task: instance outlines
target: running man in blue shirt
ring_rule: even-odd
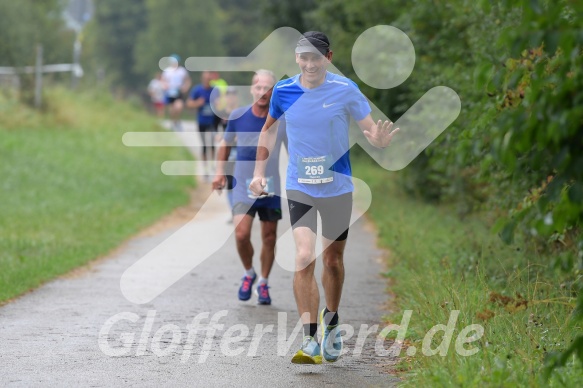
[[[212,184],[214,190],[223,190],[226,184],[225,165],[231,148],[236,140],[236,150],[237,158],[235,162],[233,196],[233,219],[237,249],[245,271],[238,295],[239,299],[245,301],[250,299],[253,285],[257,278],[253,265],[254,248],[251,243],[251,229],[255,214],[258,214],[261,224],[262,249],[260,253],[261,271],[256,290],[259,304],[270,305],[271,300],[268,290],[268,277],[274,263],[277,223],[282,217],[280,191],[280,180],[278,167],[279,153],[285,133],[281,126],[271,158],[264,171],[268,183],[265,189],[268,193],[265,198],[258,198],[251,193],[248,188],[252,178],[255,165],[256,152],[259,136],[268,114],[270,100],[273,86],[276,81],[274,74],[267,70],[258,70],[252,80],[251,93],[254,101],[253,105],[236,109],[231,113],[223,139],[220,144],[217,155],[217,172]]]
[[[301,73],[291,78],[278,82],[273,90],[268,117],[262,130],[257,151],[257,161],[250,189],[256,196],[265,193],[266,178],[265,168],[277,136],[278,128],[277,120],[285,113],[289,158],[286,187],[290,216],[296,248],[294,282],[294,295],[304,328],[304,340],[300,350],[292,357],[292,363],[307,364],[319,364],[324,360],[334,363],[342,352],[342,340],[338,324],[338,314],[344,278],[343,256],[350,223],[353,188],[349,155],[349,125],[351,117],[355,120],[372,146],[382,148],[387,147],[398,129],[392,130],[392,121],[374,122],[370,115],[371,109],[367,100],[353,81],[342,76],[328,72],[327,68],[332,59],[329,40],[325,33],[313,31],[304,34],[297,44],[294,54]],[[325,307],[317,319],[320,299],[318,288],[314,275],[317,211],[322,219],[323,266],[322,283],[325,295]],[[321,345],[316,340],[318,319],[321,326]]]
[[[214,152],[215,150],[214,140],[217,133],[216,116],[211,106],[211,96],[214,88],[210,85],[213,77],[211,71],[203,71],[201,75],[201,83],[192,88],[188,99],[186,103],[187,107],[198,109],[197,120],[202,142],[202,157],[204,165],[205,173],[211,174],[211,167],[208,162],[214,160],[215,156]]]

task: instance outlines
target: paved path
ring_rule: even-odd
[[[355,327],[355,335],[345,343],[349,353],[338,363],[315,366],[298,366],[290,363],[291,356],[301,344],[301,332],[294,337],[293,331],[298,321],[292,290],[292,274],[276,264],[270,278],[272,306],[257,306],[254,299],[241,303],[236,297],[242,270],[236,251],[225,197],[213,199],[205,205],[206,217],[189,224],[194,232],[190,240],[183,240],[178,248],[186,254],[196,252],[218,235],[229,235],[227,241],[209,258],[149,303],[137,305],[127,300],[120,290],[120,278],[126,269],[184,227],[175,225],[155,233],[133,238],[118,251],[79,274],[58,279],[0,308],[0,386],[110,386],[124,384],[146,386],[272,386],[276,387],[331,386],[393,386],[398,380],[381,371],[394,360],[374,354],[375,334],[369,336],[360,355],[353,355],[361,324],[379,324],[386,296],[384,280],[379,276],[381,252],[376,249],[373,234],[360,220],[351,229],[345,260],[347,273],[341,309],[341,321]],[[289,238],[278,245],[278,258],[293,256],[293,242]],[[280,235],[289,227],[289,219],[286,214],[279,230]],[[258,248],[258,227],[253,230],[253,240]],[[201,183],[199,193],[210,189],[208,184]],[[209,322],[213,316],[218,321],[215,329]]]

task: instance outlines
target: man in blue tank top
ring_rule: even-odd
[[[278,119],[285,113],[289,158],[286,186],[288,203],[296,248],[294,283],[294,294],[304,328],[304,340],[300,349],[292,358],[292,363],[305,364],[319,364],[323,359],[329,362],[337,361],[342,351],[342,339],[339,328],[338,313],[344,278],[343,256],[350,223],[353,188],[349,155],[349,125],[351,117],[355,120],[372,146],[382,148],[387,147],[398,129],[392,130],[392,122],[388,121],[375,123],[370,114],[371,110],[367,100],[353,81],[342,76],[328,72],[327,68],[333,58],[328,37],[322,32],[312,31],[304,34],[297,44],[294,54],[301,73],[291,78],[278,82],[273,90],[268,117],[262,130],[257,151],[257,161],[249,190],[258,195],[265,193],[266,178],[266,165],[278,133]],[[322,283],[325,293],[325,307],[317,319],[319,306],[319,293],[314,273],[315,263],[316,221],[318,211],[322,220],[323,266]],[[316,341],[318,318],[321,325],[321,344]]]
[[[274,262],[277,223],[282,217],[280,191],[280,180],[278,167],[279,153],[285,133],[281,125],[272,156],[264,171],[267,181],[265,198],[258,198],[252,194],[248,187],[253,177],[259,135],[267,117],[272,90],[276,80],[274,74],[267,70],[258,70],[252,80],[251,92],[254,102],[251,106],[247,106],[236,109],[231,113],[223,139],[220,144],[217,156],[217,172],[212,184],[214,190],[223,190],[226,184],[225,166],[231,147],[236,142],[236,159],[234,172],[233,203],[232,211],[238,252],[245,270],[238,296],[240,300],[250,300],[252,288],[257,278],[253,265],[253,247],[251,243],[251,228],[256,213],[259,217],[261,225],[262,248],[260,252],[261,271],[256,290],[259,304],[272,304],[268,289],[268,277]]]

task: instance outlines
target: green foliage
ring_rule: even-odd
[[[520,27],[508,31],[502,38],[513,51],[522,50],[512,58],[506,60],[505,67],[494,74],[490,87],[494,88],[500,112],[497,122],[503,130],[492,134],[492,155],[514,177],[518,184],[531,190],[525,200],[529,203],[513,211],[511,215],[544,237],[563,232],[568,228],[579,225],[583,215],[583,156],[580,151],[583,146],[583,67],[583,47],[582,22],[568,19],[569,11],[583,13],[583,7],[580,3],[562,7],[529,4],[524,6],[523,23]]]
[[[17,1],[0,1],[0,66],[29,66],[35,64],[37,43],[44,47],[44,63],[69,63],[72,55],[72,47],[74,39],[73,33],[65,29],[65,25],[61,15],[61,8],[62,2],[58,0],[21,0]]]
[[[198,0],[133,0],[120,3],[113,0],[96,1],[96,18],[88,27],[87,37],[88,49],[93,55],[91,66],[95,68],[105,68],[109,82],[119,88],[132,91],[143,90],[148,81],[159,68],[159,61],[163,57],[178,53],[183,60],[192,56],[220,56],[224,55],[237,56],[245,55],[252,51],[269,32],[264,24],[259,23],[261,16],[261,4],[247,0],[243,1],[223,0],[217,3]]]
[[[120,141],[126,131],[152,131],[161,130],[156,120],[146,113],[108,95],[94,92],[73,94],[59,89],[49,89],[47,93],[48,106],[46,112],[40,112],[0,96],[0,190],[3,194],[0,206],[0,303],[105,254],[142,229],[189,200],[188,190],[194,183],[191,177],[169,177],[160,173],[160,162],[171,159],[190,159],[190,154],[184,149],[157,147],[128,148]]]
[[[314,30],[317,28],[312,28],[313,24],[308,21],[306,16],[309,11],[313,10],[316,6],[316,0],[298,0],[294,1],[278,0],[264,1],[261,8],[262,10],[263,18],[272,28],[287,27],[291,27],[301,32],[304,32],[310,30]]]
[[[368,213],[378,227],[380,244],[390,250],[387,275],[394,298],[388,303],[395,303],[388,318],[391,323],[400,323],[403,310],[413,310],[398,364],[392,368],[401,374],[403,386],[419,387],[448,386],[473,387],[576,387],[583,377],[583,365],[572,355],[581,350],[563,353],[564,349],[580,349],[583,322],[571,319],[575,299],[571,274],[549,264],[554,261],[554,254],[524,249],[525,243],[519,236],[511,246],[492,234],[481,218],[471,214],[462,221],[457,217],[449,204],[426,204],[402,192],[396,175],[358,159],[354,164],[354,175],[368,183],[372,192],[372,203]],[[421,351],[425,335],[434,325],[447,323],[452,309],[461,311],[446,355],[425,356]],[[467,356],[459,353],[454,341],[462,329],[474,323],[484,328],[483,336],[465,348],[475,348],[477,353]],[[544,374],[542,365],[555,359],[562,363],[556,373]],[[413,357],[405,353],[411,345],[418,350]],[[581,314],[581,299],[580,295],[576,314]]]
[[[139,37],[135,46],[135,54],[136,61],[133,70],[143,75],[149,75],[159,69],[159,58],[175,53],[181,56],[183,60],[191,56],[218,56],[225,53],[221,43],[222,35],[221,26],[223,22],[220,18],[219,9],[215,2],[196,0],[146,0],[147,16],[147,28]]]
[[[576,356],[581,363],[582,368],[583,366],[583,335],[578,335],[571,343],[568,347],[562,351],[558,351],[552,352],[546,355],[545,360],[544,376],[547,380],[554,376],[559,376],[563,368],[569,365],[569,364]],[[577,301],[577,305],[573,313],[573,320],[583,321],[583,291],[580,286],[579,292],[579,296]]]
[[[67,30],[61,15],[62,0],[22,0],[20,1],[0,1],[0,66],[16,67],[33,66],[36,62],[37,45],[41,45],[43,49],[43,64],[71,63],[74,38],[74,32]],[[20,86],[20,100],[32,106],[34,99],[34,74],[19,74]]]
[[[85,34],[88,38],[89,49],[96,58],[90,58],[96,68],[101,66],[114,84],[129,87],[135,87],[143,83],[143,79],[134,70],[137,60],[134,53],[138,37],[147,27],[147,12],[145,0],[130,0],[126,1],[110,0],[100,0],[95,2],[95,16],[88,26]]]
[[[427,200],[451,203],[460,215],[467,217],[479,210],[494,224],[493,230],[507,243],[520,243],[531,252],[544,252],[551,257],[547,265],[565,274],[565,287],[576,296],[580,291],[575,286],[582,276],[583,241],[580,229],[583,213],[583,35],[583,3],[570,1],[487,1],[453,0],[445,2],[404,2],[396,0],[368,0],[361,4],[332,0],[320,3],[317,9],[307,13],[310,20],[318,21],[333,43],[335,64],[346,74],[356,79],[349,64],[352,45],[359,34],[377,24],[389,24],[400,28],[412,39],[416,52],[416,64],[410,79],[393,90],[375,91],[361,84],[362,91],[395,121],[430,88],[439,85],[451,86],[460,96],[463,105],[460,117],[405,170],[397,174],[402,188]],[[578,347],[581,341],[577,339],[565,354],[582,354]]]
[[[255,49],[268,34],[272,32],[268,25],[259,21],[264,19],[262,8],[266,3],[274,4],[266,0],[220,0],[220,28],[222,31],[222,45],[227,56],[245,56]],[[248,80],[248,74],[244,79]]]

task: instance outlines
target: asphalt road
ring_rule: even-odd
[[[292,272],[275,263],[270,279],[272,306],[258,306],[255,297],[244,303],[236,298],[243,270],[236,253],[232,224],[227,223],[229,212],[224,196],[206,198],[210,190],[208,183],[201,182],[191,208],[190,219],[167,220],[147,232],[133,238],[113,253],[81,270],[50,282],[0,308],[0,386],[112,386],[116,385],[221,387],[261,385],[279,387],[340,386],[347,387],[394,386],[399,380],[387,373],[395,360],[375,350],[375,346],[389,347],[376,339],[382,328],[383,307],[387,301],[386,284],[382,277],[381,251],[376,248],[374,233],[362,218],[352,226],[345,256],[346,277],[339,319],[353,335],[345,341],[346,353],[338,363],[309,366],[292,365],[290,359],[300,345],[302,336],[292,292]],[[127,299],[121,280],[127,269],[161,247],[170,245],[174,254],[197,258],[202,251],[213,253],[149,302],[137,304]],[[278,230],[277,261],[283,263],[293,259],[293,243],[288,232],[289,220],[286,212]],[[157,278],[145,272],[143,278],[133,279],[135,287],[143,287],[170,276],[172,263],[169,258],[168,267],[156,266]],[[257,254],[259,247],[258,225],[254,225],[253,239]],[[321,272],[321,258],[318,258],[318,279]],[[186,124],[185,130],[194,130],[193,124]]]

